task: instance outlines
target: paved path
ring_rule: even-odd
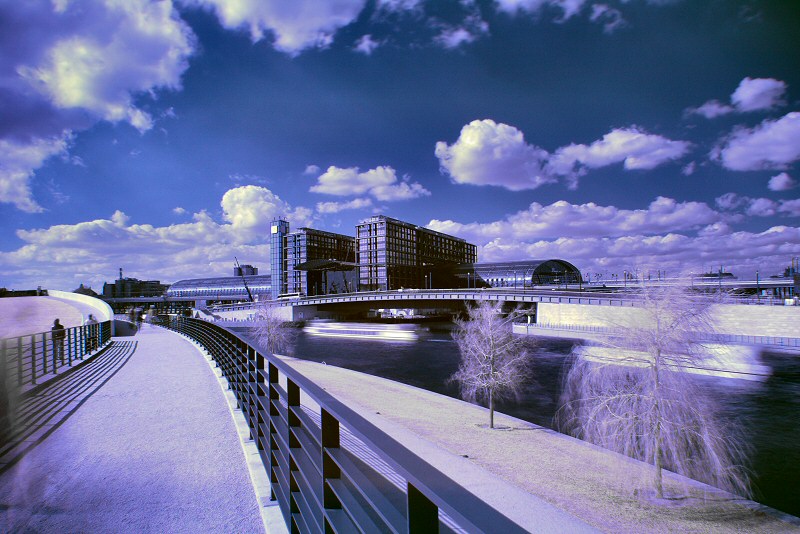
[[[40,391],[22,406],[27,424],[20,424],[17,442],[2,448],[0,471],[0,532],[263,532],[263,525],[236,428],[217,380],[200,352],[181,336],[159,328],[146,326],[135,338],[115,338],[109,351]]]

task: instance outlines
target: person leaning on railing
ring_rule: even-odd
[[[88,319],[83,323],[86,328],[86,332],[85,332],[87,343],[86,350],[90,351],[94,350],[98,348],[98,336],[99,332],[98,325],[98,321],[94,318],[93,314],[89,314]]]
[[[64,327],[60,322],[58,318],[56,318],[51,329],[54,356],[59,357],[62,362],[64,361],[64,341],[66,337],[66,332]]]

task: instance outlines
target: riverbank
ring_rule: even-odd
[[[800,520],[699,484],[674,476],[666,477],[667,494],[684,496],[662,504],[646,499],[637,499],[634,493],[646,492],[647,481],[651,476],[650,467],[527,422],[496,413],[496,423],[502,430],[485,428],[489,418],[485,409],[454,399],[388,380],[328,365],[288,358],[287,362],[341,400],[357,409],[405,429],[418,437],[433,443],[460,462],[465,458],[474,465],[606,532],[800,532]],[[357,378],[359,387],[351,387]]]

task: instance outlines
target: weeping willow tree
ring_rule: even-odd
[[[456,328],[453,335],[461,354],[461,362],[458,370],[449,380],[458,382],[462,398],[468,401],[486,403],[489,409],[489,426],[494,429],[494,416],[495,402],[517,395],[520,387],[529,377],[529,357],[524,347],[524,339],[513,335],[512,330],[513,315],[505,317],[501,316],[501,303],[482,302],[476,306],[468,308],[468,320],[456,320]]]
[[[577,437],[650,464],[653,468],[652,488],[659,499],[664,497],[663,468],[743,496],[750,496],[744,444],[739,431],[720,420],[718,404],[686,370],[703,366],[709,355],[705,343],[714,329],[709,314],[710,300],[681,287],[657,287],[644,283],[638,289],[639,302],[625,323],[616,325],[604,345],[579,351],[572,366],[566,375],[562,403],[555,421],[560,429]]]
[[[253,331],[253,335],[260,345],[267,348],[270,353],[277,354],[290,355],[293,350],[296,337],[296,332],[279,314],[275,307],[265,303],[258,306],[255,318],[255,327]]]

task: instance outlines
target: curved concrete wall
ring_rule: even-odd
[[[114,316],[112,308],[105,302],[96,298],[76,293],[53,290],[47,290],[48,296],[70,301],[80,304],[79,308],[83,311],[88,307],[92,311],[83,313],[84,319],[87,318],[89,313],[93,313],[99,322],[111,321],[112,329],[112,335],[114,335]]]
[[[718,304],[711,307],[711,315],[718,333],[754,336],[800,337],[800,306],[769,306],[726,304]],[[638,311],[636,307],[601,306],[594,305],[538,303],[537,308],[537,322],[543,324],[553,324],[610,327],[627,324],[635,324]]]

